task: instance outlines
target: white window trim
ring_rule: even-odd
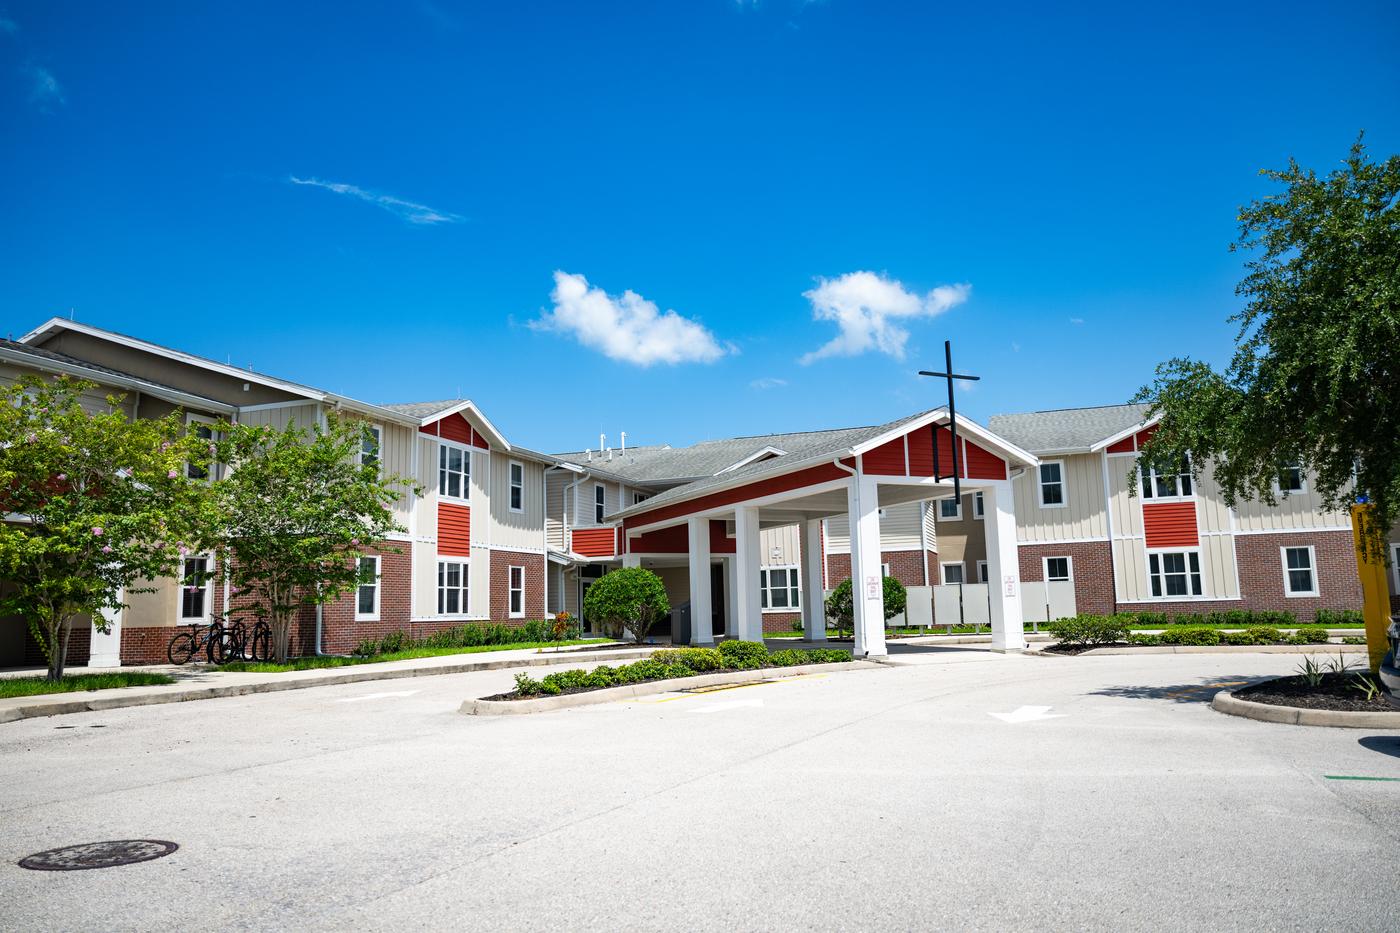
[[[373,560],[375,568],[374,586],[374,609],[368,613],[361,613],[359,600],[361,588],[367,584],[361,583],[357,584],[354,594],[355,604],[355,621],[379,621],[381,609],[382,585],[382,560],[380,555],[363,554],[357,561],[357,568],[361,560]]]
[[[988,564],[988,560],[976,560],[977,572],[977,583],[989,583]]]
[[[382,424],[376,423],[368,423],[364,425],[374,432],[376,465],[378,473],[382,476],[383,470],[383,446],[384,428]],[[364,461],[363,436],[355,457],[357,465],[363,465]]]
[[[1144,494],[1141,498],[1155,502],[1171,502],[1194,501],[1196,494],[1197,481],[1191,470],[1191,462],[1188,456],[1185,469],[1174,474],[1177,480],[1177,495],[1157,495],[1156,490],[1156,480],[1163,475],[1157,472],[1155,468],[1139,467],[1139,475],[1144,487],[1151,494]],[[1181,476],[1188,476],[1193,490],[1188,494],[1181,494]]]
[[[1284,470],[1297,469],[1300,477],[1300,485],[1298,489],[1294,490],[1284,490],[1281,485],[1278,478],[1274,479],[1273,487],[1275,494],[1281,496],[1301,495],[1307,493],[1308,489],[1308,485],[1306,472],[1302,470],[1301,465],[1296,463],[1285,464],[1280,470],[1280,474]]]
[[[761,611],[767,613],[788,613],[801,611],[801,594],[800,569],[797,565],[783,564],[773,564],[760,567],[760,599]],[[789,578],[797,581],[796,586],[789,585],[781,588],[787,591],[790,605],[786,607],[772,607],[772,571],[784,570]],[[794,593],[797,601],[793,602]]]
[[[1189,547],[1166,547],[1144,549],[1144,569],[1146,580],[1146,595],[1144,601],[1153,602],[1172,602],[1209,599],[1214,598],[1207,595],[1205,564],[1202,558],[1202,549],[1198,546]],[[1163,582],[1163,596],[1152,596],[1152,586],[1151,555],[1178,554],[1196,554],[1202,589],[1202,594],[1171,595],[1166,593],[1165,577],[1166,573],[1162,572]],[[1189,589],[1191,572],[1188,558],[1186,573]]]
[[[981,520],[985,518],[985,501],[983,491],[978,491],[973,494],[973,515],[974,519]]]
[[[1073,559],[1071,555],[1051,555],[1042,557],[1042,579],[1045,583],[1054,582],[1073,582],[1074,578]],[[1048,571],[1048,564],[1051,559],[1066,559],[1068,575],[1065,581],[1052,581]]]
[[[456,613],[440,612],[434,613],[434,618],[449,619],[467,619],[470,615],[469,607],[470,585],[470,562],[468,558],[439,555],[437,561],[437,568],[440,573],[444,564],[460,565],[462,577],[462,586],[458,588],[461,601],[461,611]],[[442,586],[435,586],[435,600],[441,595]]]
[[[1320,596],[1318,574],[1316,562],[1315,547],[1311,545],[1284,545],[1279,547],[1283,579],[1283,584],[1285,596],[1291,598],[1316,598]],[[1312,586],[1311,590],[1307,591],[1296,592],[1291,589],[1287,556],[1287,552],[1294,549],[1303,549],[1309,552],[1309,570]]]
[[[507,506],[510,512],[520,514],[525,512],[525,470],[523,462],[511,459],[508,463],[507,478]],[[512,493],[517,488],[520,492],[520,507],[511,504]],[[514,478],[515,469],[519,468],[520,481],[517,487]]]
[[[203,613],[199,616],[183,616],[183,596],[186,588],[184,581],[187,575],[185,565],[188,560],[206,560],[209,569],[215,568],[215,557],[211,552],[202,554],[190,554],[181,559],[178,576],[180,597],[177,601],[176,614],[179,624],[186,625],[194,623],[206,624],[211,621],[212,615],[213,587],[214,578],[212,574],[202,585],[204,593],[203,606]]]
[[[509,565],[507,572],[507,605],[509,618],[525,618],[525,569],[523,565]],[[514,601],[513,597],[516,592],[520,593],[519,608],[518,612],[510,608]],[[518,589],[512,585],[515,570],[520,571],[520,585]]]
[[[1392,574],[1394,582],[1394,592],[1400,595],[1400,542],[1391,542],[1390,546],[1392,550]]]
[[[594,489],[593,500],[591,504],[593,521],[593,526],[599,526],[604,524],[606,516],[606,486],[602,483],[594,483]],[[598,514],[601,508],[602,514]],[[600,502],[600,492],[602,493]]]
[[[185,424],[187,432],[191,424],[204,424],[210,427],[211,435],[208,442],[213,443],[217,440],[217,434],[212,427],[217,423],[215,418],[195,413],[186,413]],[[211,461],[206,471],[206,476],[202,478],[190,477],[189,472],[190,464],[186,462],[184,471],[186,479],[202,482],[211,482],[215,479],[217,464]]]
[[[962,570],[962,584],[966,584],[966,570],[964,561],[958,561],[956,562],[940,562],[940,578],[943,585],[959,585],[949,583],[947,576],[947,568],[954,565]]]
[[[959,497],[954,497],[937,500],[937,506],[936,521],[943,522],[950,522],[961,521],[963,516],[962,502]],[[954,502],[956,506],[956,510],[954,516],[945,516],[943,512],[943,504],[950,501]]]
[[[470,492],[472,472],[471,454],[472,450],[469,446],[445,439],[439,439],[438,443],[439,447],[437,466],[438,481],[436,486],[438,499],[465,504],[470,504]],[[455,448],[461,451],[463,456],[462,487],[462,496],[453,496],[443,491],[442,478],[442,459],[444,455],[442,451],[447,448]]]
[[[1059,509],[1068,507],[1068,487],[1066,479],[1065,461],[1061,459],[1043,459],[1035,471],[1037,487],[1037,501],[1040,508],[1045,509]],[[1045,483],[1041,475],[1040,466],[1057,465],[1059,469],[1059,477],[1058,484],[1060,488],[1061,501],[1057,503],[1046,503],[1044,495]]]

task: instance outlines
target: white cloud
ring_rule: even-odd
[[[841,332],[825,345],[804,355],[800,361],[807,364],[826,357],[859,355],[872,349],[902,360],[910,332],[897,321],[925,317],[933,317],[966,301],[972,288],[967,284],[937,286],[923,297],[911,292],[898,281],[869,271],[856,271],[831,280],[819,278],[817,287],[803,294],[812,302],[814,320],[834,320]]]
[[[50,71],[42,67],[34,65],[28,65],[25,70],[31,81],[30,100],[42,110],[47,111],[51,105],[62,105],[66,102],[61,85]]]
[[[751,388],[759,390],[766,390],[783,387],[789,384],[786,380],[774,377],[762,377],[749,383]]]
[[[555,287],[550,296],[554,307],[529,324],[533,329],[570,334],[581,343],[615,360],[645,367],[658,363],[713,362],[735,349],[720,344],[709,330],[696,321],[681,316],[671,309],[661,313],[656,304],[629,290],[618,296],[611,296],[599,288],[591,287],[584,276],[558,270],[554,272]]]
[[[402,218],[410,223],[421,225],[432,225],[442,223],[454,223],[463,219],[457,215],[439,211],[427,206],[388,195],[375,193],[350,184],[328,182],[313,178],[304,179],[289,175],[289,181],[294,184],[317,187],[339,194],[347,195],[379,207]]]
[[[1086,322],[1082,317],[1071,317],[1068,322],[1074,325],[1082,325]]]

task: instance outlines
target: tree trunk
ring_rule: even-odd
[[[277,663],[286,663],[289,655],[290,615],[285,609],[279,609],[274,612],[272,626],[276,659]]]
[[[59,623],[57,631],[51,631],[51,642],[52,648],[47,679],[51,682],[57,682],[62,679],[66,665],[66,658],[71,632],[71,616],[65,616]]]

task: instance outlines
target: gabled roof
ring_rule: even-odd
[[[482,426],[483,431],[494,444],[506,451],[511,451],[511,446],[504,436],[490,421],[471,400],[455,399],[425,402],[390,404],[382,407],[416,420],[420,427],[426,426],[449,416],[460,413],[468,415]]]
[[[1075,408],[1013,414],[995,415],[989,419],[988,426],[992,432],[1038,455],[1054,453],[1088,453],[1120,435],[1141,427],[1148,406],[1144,404],[1124,404],[1084,408]]]
[[[140,392],[182,406],[194,406],[208,411],[231,412],[235,410],[232,405],[118,370],[54,351],[6,339],[0,341],[0,357],[39,369],[66,374]]]

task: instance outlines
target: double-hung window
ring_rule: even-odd
[[[794,610],[800,608],[800,588],[798,567],[793,566],[760,568],[761,608],[767,610]]]
[[[980,559],[977,563],[978,582],[984,584],[989,582],[989,576],[988,561]]]
[[[211,587],[212,579],[208,576],[210,569],[210,558],[206,556],[193,556],[183,558],[180,573],[181,586],[180,609],[180,619],[187,622],[206,621],[210,618]]]
[[[974,493],[973,498],[973,510],[975,519],[983,519],[985,515],[984,493],[980,491]]]
[[[1286,546],[1281,548],[1286,596],[1292,597],[1318,596],[1318,592],[1315,565],[1315,554],[1313,546]]]
[[[650,498],[650,494],[634,492],[632,496],[633,505],[639,504]]]
[[[1151,590],[1153,598],[1189,597],[1203,595],[1199,554],[1196,550],[1177,552],[1152,552],[1148,554]]]
[[[939,510],[938,519],[946,521],[956,521],[961,519],[961,503],[960,499],[956,497],[939,500]]]
[[[439,615],[459,615],[468,613],[469,577],[469,565],[467,561],[449,560],[438,560],[437,611]]]
[[[356,621],[378,621],[380,613],[380,557],[376,555],[363,555],[358,560],[359,580],[356,592]]]
[[[378,469],[380,462],[381,450],[382,430],[379,425],[365,425],[358,456],[359,463],[364,466],[372,466]]]
[[[604,522],[605,509],[605,497],[606,493],[605,488],[602,484],[595,484],[594,489],[594,524],[601,524]]]
[[[1141,470],[1143,497],[1147,499],[1190,498],[1193,493],[1193,483],[1189,462],[1182,464],[1176,473],[1162,473],[1153,468],[1144,466]]]
[[[509,617],[514,618],[522,618],[524,614],[524,566],[509,566],[508,571],[509,599]]]
[[[1060,508],[1067,506],[1066,500],[1064,478],[1064,465],[1062,460],[1043,461],[1039,467],[1039,502],[1041,507]]]
[[[1300,464],[1296,463],[1285,464],[1280,470],[1277,484],[1280,494],[1289,494],[1302,493],[1306,491],[1306,482],[1304,472]]]
[[[209,418],[195,414],[187,414],[186,419],[187,432],[192,435],[204,441],[209,442],[211,448],[214,437],[213,421]],[[203,480],[209,480],[211,476],[210,469],[193,462],[186,462],[186,475],[188,479]],[[212,449],[208,452],[212,454]]]
[[[964,575],[965,568],[963,562],[943,562],[941,566],[944,585],[964,584],[965,580]]]
[[[522,463],[513,461],[509,465],[509,509],[513,512],[524,512],[524,468]]]
[[[1072,579],[1072,565],[1070,556],[1044,557],[1044,579],[1048,582],[1055,582],[1068,581]]]
[[[465,448],[451,444],[439,443],[439,496],[449,498],[465,500],[470,499],[470,452]]]

